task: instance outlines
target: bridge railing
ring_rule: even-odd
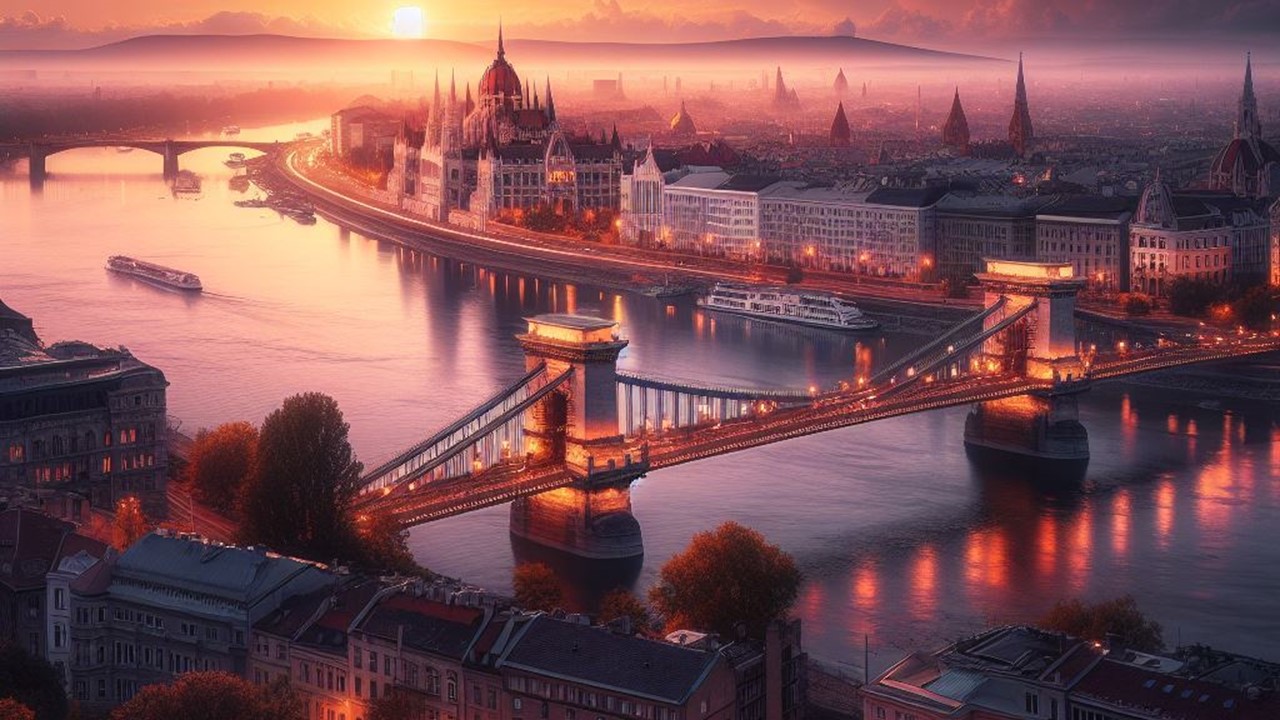
[[[1006,296],[1000,296],[997,301],[979,313],[961,322],[934,340],[907,354],[878,372],[869,379],[868,385],[874,386],[889,382],[891,378],[906,370],[926,356],[936,354],[939,349],[954,345],[961,334],[976,324],[980,327],[988,317],[1003,309],[1009,300]]]
[[[673,429],[709,425],[748,417],[764,410],[813,402],[816,391],[751,389],[658,378],[631,373],[617,373],[619,425],[625,437],[647,436],[667,432]]]

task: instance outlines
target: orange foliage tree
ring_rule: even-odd
[[[696,534],[687,548],[670,559],[661,569],[659,581],[650,591],[650,602],[666,621],[668,629],[682,628],[715,632],[726,638],[733,638],[740,623],[751,637],[762,637],[769,623],[786,615],[798,595],[801,575],[790,555],[768,543],[760,533],[730,520],[713,531]]]
[[[0,698],[0,718],[4,718],[7,720],[36,720],[35,712],[20,702],[12,698]]]
[[[116,503],[112,545],[121,550],[125,550],[150,530],[149,523],[142,510],[140,502],[136,496],[125,496]]]
[[[232,718],[239,720],[302,720],[304,713],[303,704],[285,680],[264,686],[255,685],[233,674],[216,672],[191,672],[181,675],[170,685],[157,684],[146,686],[133,698],[115,709],[111,714],[111,720],[225,720]]]
[[[516,602],[522,609],[550,611],[563,605],[563,594],[558,578],[550,567],[542,563],[522,563],[515,568],[513,576],[513,584]]]
[[[258,430],[248,422],[240,421],[220,425],[212,430],[201,430],[197,435],[191,448],[187,473],[193,496],[206,505],[224,514],[230,513],[235,509],[241,489],[252,471],[258,443]]]

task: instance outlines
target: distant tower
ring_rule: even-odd
[[[1031,119],[1028,106],[1024,76],[1022,55],[1020,52],[1016,89],[1015,102],[1013,112],[1008,129],[1008,140],[1018,155],[1025,158],[1028,154],[1034,139]]]
[[[1261,139],[1262,135],[1256,97],[1253,89],[1251,62],[1251,53],[1247,53],[1246,60],[1246,68],[1242,93],[1238,102],[1238,113],[1234,136],[1247,139]]]
[[[1258,198],[1267,197],[1280,188],[1280,151],[1263,139],[1252,79],[1251,57],[1247,55],[1244,83],[1239,102],[1233,137],[1217,154],[1210,166],[1209,185],[1211,189],[1229,191],[1239,196]]]
[[[842,68],[840,68],[834,82],[834,91],[839,98],[843,98],[847,95],[849,88],[849,84],[844,73]]]
[[[915,110],[915,128],[917,139],[919,138],[921,126],[920,127],[922,108],[922,94],[921,87],[918,83],[917,88],[917,100]]]
[[[848,147],[851,142],[851,136],[850,129],[843,106],[843,102],[839,102],[837,110],[830,131],[830,144],[834,147]]]
[[[862,85],[861,94],[862,97],[865,98],[867,97],[867,83],[864,81]]]
[[[673,134],[680,135],[695,135],[697,131],[693,120],[687,111],[684,101],[682,101],[679,112],[670,120],[670,127]]]
[[[942,130],[942,141],[944,145],[955,150],[958,155],[966,156],[970,154],[970,133],[966,117],[962,107],[957,88],[954,95],[953,104]]]
[[[779,105],[784,104],[788,101],[788,95],[781,71],[780,66],[777,66],[774,88],[774,102]]]

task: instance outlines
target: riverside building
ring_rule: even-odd
[[[87,518],[88,507],[113,508],[116,501],[131,494],[139,497],[149,518],[164,517],[167,470],[166,431],[166,379],[161,371],[139,360],[123,348],[101,348],[82,342],[60,342],[45,347],[34,331],[30,319],[0,302],[0,491],[12,502],[36,503],[53,514],[78,521]]]

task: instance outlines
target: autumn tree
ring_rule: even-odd
[[[1084,639],[1099,642],[1106,641],[1108,634],[1118,636],[1127,647],[1144,652],[1160,652],[1164,647],[1161,624],[1144,616],[1132,595],[1125,596],[1088,605],[1079,599],[1060,601],[1037,623],[1043,628],[1061,632]]]
[[[5,698],[0,698],[0,718],[4,718],[7,720],[36,720],[36,716],[35,712],[24,704],[12,698],[7,697]]]
[[[770,622],[786,615],[798,594],[801,575],[792,558],[777,546],[769,544],[759,532],[732,521],[723,524],[714,531],[698,533],[683,552],[672,557],[661,569],[658,583],[650,590],[650,602],[670,628],[681,627],[715,632],[724,637],[734,637],[739,623],[744,625],[749,636],[761,638]]]
[[[120,499],[116,505],[113,527],[112,546],[124,551],[140,538],[148,533],[150,529],[148,521],[142,510],[140,501],[134,496],[127,496]]]
[[[47,662],[15,644],[0,646],[0,698],[5,698],[31,711],[35,720],[64,720],[69,706],[58,672]],[[4,701],[0,701],[0,718],[11,718],[5,711]],[[16,713],[11,717],[22,717]]]
[[[522,563],[515,568],[513,575],[513,587],[517,604],[527,610],[536,610],[551,611],[563,605],[563,593],[560,583],[553,570],[544,563]]]
[[[130,700],[116,708],[111,714],[111,720],[228,720],[302,720],[305,714],[303,704],[285,680],[281,680],[266,686],[255,685],[233,674],[215,671],[183,673],[169,685],[157,684],[145,686]]]
[[[405,691],[390,691],[371,703],[367,720],[417,720],[424,715],[426,707],[424,698],[416,693]]]
[[[618,588],[605,595],[602,599],[598,615],[599,623],[608,623],[622,617],[629,618],[631,626],[634,631],[642,631],[652,627],[652,616],[648,608],[635,594],[624,588]]]
[[[359,545],[359,562],[366,567],[392,571],[407,575],[421,576],[429,574],[428,570],[417,563],[407,545],[407,534],[393,516],[380,510],[357,515],[355,524]]]
[[[241,421],[223,424],[211,430],[202,430],[196,435],[190,451],[187,472],[193,496],[202,503],[224,514],[229,514],[234,511],[242,488],[252,472],[258,444],[258,431],[250,423]]]
[[[363,467],[354,456],[348,437],[349,428],[335,400],[327,395],[313,392],[289,397],[262,422],[252,476],[242,493],[243,541],[260,544],[294,555],[323,561],[350,556],[356,552],[356,534],[351,524],[350,509],[359,489],[359,480]]]

